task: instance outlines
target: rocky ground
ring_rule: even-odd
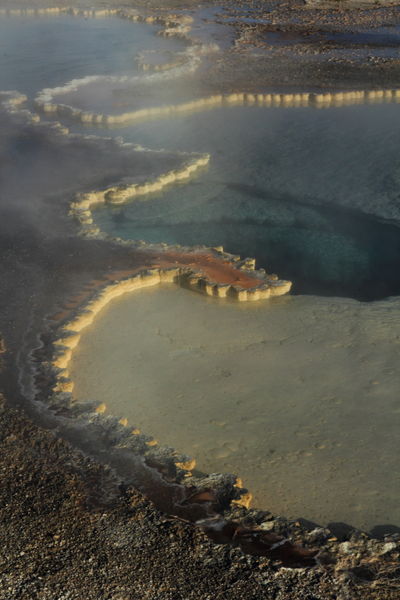
[[[194,0],[170,0],[166,3],[159,0],[133,0],[128,2],[119,0],[62,0],[49,2],[45,0],[20,0],[17,7],[48,6],[110,7],[137,8],[145,13],[160,14],[185,11],[212,28],[219,24],[233,42],[229,47],[223,43],[224,50],[218,58],[214,57],[202,70],[202,88],[210,90],[243,91],[322,91],[356,89],[370,89],[397,86],[400,79],[400,57],[397,50],[399,45],[400,9],[396,2],[352,0],[305,1],[301,0],[228,0],[201,2]],[[15,3],[10,0],[3,0],[1,7],[15,7]]]
[[[302,569],[283,568],[262,557],[244,555],[237,547],[215,544],[196,528],[169,518],[157,510],[141,494],[117,480],[111,470],[85,457],[52,433],[39,427],[11,408],[2,400],[0,406],[0,450],[1,454],[0,519],[0,600],[177,600],[202,599],[297,600],[398,599],[400,591],[399,577],[400,572],[392,542],[382,546],[383,555],[365,557],[360,564],[363,542],[342,542],[340,566],[331,565]],[[359,549],[358,567],[350,568],[349,553],[352,544]],[[320,533],[314,531],[315,540]]]
[[[400,71],[400,59],[397,49],[399,42],[397,38],[400,16],[399,8],[395,6],[383,6],[376,4],[371,8],[350,8],[348,2],[334,2],[321,8],[318,3],[310,5],[300,0],[289,2],[276,2],[272,1],[245,3],[227,3],[225,11],[217,14],[217,20],[224,24],[228,23],[235,31],[234,49],[212,67],[211,77],[224,82],[233,89],[248,80],[253,89],[278,89],[284,91],[299,91],[307,87],[308,91],[327,91],[353,89],[372,89],[378,87],[387,87],[399,81]]]

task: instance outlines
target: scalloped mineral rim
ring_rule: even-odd
[[[363,91],[356,90],[331,93],[257,93],[238,92],[227,94],[215,94],[210,96],[172,105],[164,105],[157,107],[143,108],[119,114],[106,114],[86,111],[66,104],[55,102],[54,95],[62,93],[62,88],[46,89],[39,93],[35,100],[37,108],[47,114],[67,116],[85,124],[120,125],[178,114],[182,112],[194,112],[222,106],[250,106],[255,105],[269,107],[302,107],[311,106],[319,108],[328,108],[367,103],[400,102],[400,89],[386,89]],[[81,86],[90,84],[89,80],[81,80]],[[75,87],[79,87],[79,80],[74,80]]]
[[[102,190],[81,194],[70,204],[70,214],[77,219],[81,226],[81,232],[83,235],[100,233],[99,229],[93,226],[93,222],[92,207],[98,204],[121,204],[131,199],[160,191],[170,184],[188,179],[200,169],[208,165],[210,158],[208,154],[198,156],[198,158],[191,158],[181,169],[173,170],[160,175],[158,178],[144,183],[135,183],[111,186]]]
[[[90,299],[76,314],[72,319],[63,324],[53,344],[54,351],[50,363],[55,381],[53,391],[56,395],[60,393],[70,395],[70,403],[74,402],[72,395],[74,384],[69,377],[68,367],[74,350],[78,347],[81,332],[87,327],[92,324],[97,315],[110,301],[124,294],[165,282],[187,286],[195,290],[212,296],[224,298],[228,296],[240,301],[258,300],[280,295],[287,293],[291,286],[290,282],[271,279],[261,273],[261,279],[253,277],[254,287],[249,287],[252,278],[248,274],[248,287],[239,287],[232,285],[212,282],[200,272],[196,272],[191,268],[181,266],[163,268],[145,269],[129,277],[108,284],[94,294]],[[238,484],[238,497],[233,501],[248,508],[252,496]],[[187,458],[177,458],[176,465],[179,469],[192,470],[195,465],[195,460]],[[102,403],[94,409],[97,414],[105,413],[106,406]],[[253,265],[249,259],[241,265],[249,272]],[[151,447],[158,443],[150,438],[145,443]],[[214,251],[225,259],[229,256],[221,251]],[[121,418],[120,424],[127,427],[127,421]],[[131,435],[140,435],[139,431],[134,429]],[[235,257],[231,257],[232,264],[236,265]]]

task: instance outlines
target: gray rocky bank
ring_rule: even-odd
[[[284,568],[262,557],[244,555],[240,549],[228,545],[214,544],[198,529],[162,514],[136,490],[123,484],[110,469],[86,457],[49,431],[44,430],[13,409],[2,398],[0,406],[0,450],[2,458],[0,496],[0,600],[82,600],[143,600],[241,599],[314,600],[377,599],[396,600],[400,592],[397,542],[387,541],[379,544],[380,554],[374,554],[374,543],[361,536],[337,544],[337,563],[305,569]],[[314,544],[327,539],[327,531],[315,529],[307,535]],[[236,516],[244,515],[238,507]]]

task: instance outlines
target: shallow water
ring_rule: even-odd
[[[139,23],[129,22],[117,17],[106,17],[86,18],[67,15],[47,16],[41,17],[26,16],[0,17],[0,90],[14,89],[27,94],[34,94],[44,88],[62,85],[72,79],[84,77],[88,75],[134,74],[138,72],[136,61],[137,54],[143,50],[181,50],[185,47],[182,41],[164,38],[156,35],[158,27]]]
[[[104,207],[96,211],[95,218],[101,229],[114,236],[168,243],[222,245],[229,251],[256,258],[258,265],[294,282],[293,293],[345,296],[365,300],[377,299],[400,293],[399,267],[400,263],[400,204],[398,199],[399,163],[400,106],[395,105],[345,107],[320,110],[313,108],[226,108],[151,122],[118,130],[127,139],[135,140],[152,147],[162,147],[211,152],[211,164],[207,171],[187,184],[172,187],[161,194],[117,208]]]
[[[139,292],[115,301],[99,315],[96,325],[86,330],[73,360],[71,373],[76,385],[75,394],[80,400],[93,399],[106,403],[112,413],[128,418],[129,424],[155,436],[161,443],[173,446],[196,457],[199,469],[207,472],[224,471],[238,473],[255,496],[254,505],[295,518],[303,517],[319,523],[344,522],[367,530],[377,525],[400,523],[398,497],[400,490],[398,463],[400,417],[398,355],[400,332],[398,317],[399,301],[365,304],[349,300],[334,300],[311,297],[288,297],[248,306],[203,297],[192,292],[172,285]]]

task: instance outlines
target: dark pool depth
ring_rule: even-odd
[[[225,200],[220,196],[203,204],[202,209],[210,216],[210,220],[185,220],[179,223],[164,224],[161,217],[163,200],[151,200],[146,208],[142,203],[134,212],[130,207],[111,209],[110,217],[120,236],[155,242],[179,243],[183,245],[204,244],[211,246],[222,245],[231,252],[246,256],[256,257],[258,266],[266,268],[294,281],[293,292],[299,294],[313,294],[351,297],[361,300],[372,300],[400,294],[399,266],[400,262],[400,228],[348,210],[335,207],[294,206],[290,199],[283,200],[265,192],[259,199],[248,198],[262,191],[250,186],[240,189],[244,200],[238,202],[231,217],[211,218],[214,212],[218,212]],[[276,214],[259,219],[245,215],[247,205],[252,203],[252,210],[260,203],[265,204],[260,211],[266,213],[269,209]],[[291,217],[291,223],[280,222],[276,217],[277,202],[285,205],[285,213]],[[145,218],[151,210],[157,213],[158,218]]]
[[[111,234],[126,238],[186,245],[223,245],[227,251],[257,258],[257,265],[294,281],[293,293],[343,296],[364,300],[372,300],[400,294],[400,222],[399,181],[400,166],[398,156],[400,128],[397,124],[400,106],[348,107],[330,110],[239,108],[218,110],[130,127],[123,131],[123,136],[151,146],[208,151],[212,154],[210,169],[189,183],[171,187],[163,193],[116,208],[106,207],[96,210],[95,217],[101,228]]]

